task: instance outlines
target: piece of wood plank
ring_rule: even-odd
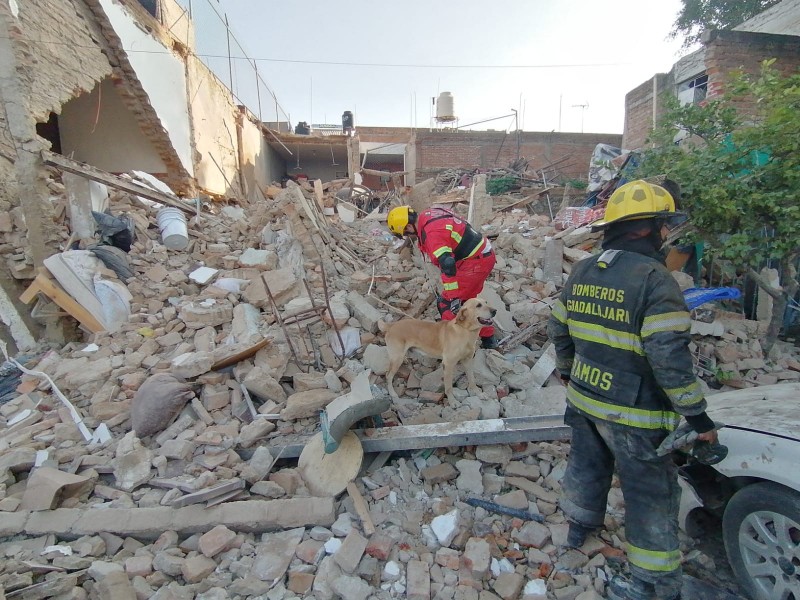
[[[195,207],[184,203],[166,194],[103,171],[87,164],[78,162],[58,154],[47,151],[41,151],[42,159],[45,164],[57,167],[62,171],[80,175],[87,178],[159,203],[179,209],[192,217],[195,213]]]
[[[258,417],[257,410],[256,410],[249,391],[244,384],[240,382],[239,384],[242,396],[244,403],[248,410],[246,414],[250,420],[242,419],[249,423],[256,419]]]
[[[10,600],[16,598],[47,598],[64,593],[77,586],[78,578],[88,572],[88,568],[77,571],[73,571],[70,573],[58,573],[50,579],[22,588],[5,593],[5,598]]]
[[[41,273],[40,272],[37,276],[25,291],[20,295],[20,299],[24,304],[28,304],[35,299],[37,294],[41,291],[41,287],[39,284]]]
[[[62,289],[60,285],[43,273],[41,271],[34,280],[37,290],[42,292],[60,307],[67,312],[77,320],[92,333],[96,333],[105,331],[105,327],[85,308],[80,304],[70,295]],[[25,301],[24,298],[30,298],[30,288],[23,293],[20,298],[27,304],[31,300]]]
[[[313,180],[314,191],[315,197],[319,211],[324,214],[324,200],[322,182],[318,179]]]
[[[520,200],[514,202],[503,207],[499,208],[497,212],[502,212],[511,210],[515,208],[520,208],[534,201],[540,201],[539,195],[543,192],[540,192],[535,195],[528,196]]]
[[[272,341],[272,338],[264,338],[255,344],[235,354],[222,359],[218,361],[211,366],[211,370],[214,371],[236,364],[255,355],[259,350],[263,348]]]
[[[172,507],[179,508],[189,505],[208,501],[218,497],[226,495],[234,491],[244,489],[246,482],[242,479],[233,479],[212,487],[201,490],[181,497],[174,500],[171,504]]]
[[[235,490],[209,500],[206,504],[206,508],[210,508],[217,505],[234,499],[240,497],[245,493],[243,489]]]
[[[392,179],[399,178],[408,175],[408,171],[398,172],[387,171],[377,170],[365,168],[358,169],[362,174],[367,175],[371,175],[379,177],[388,177]]]
[[[364,535],[368,537],[374,534],[376,530],[369,511],[367,504],[365,500],[359,491],[355,483],[352,481],[347,484],[347,492],[353,501],[356,512],[361,522]]]
[[[378,453],[368,467],[366,472],[370,474],[383,467],[389,459],[393,453],[392,451],[385,451]]]
[[[154,479],[149,480],[148,485],[168,489],[177,489],[185,493],[190,494],[196,491],[191,482],[174,479],[152,478]]]

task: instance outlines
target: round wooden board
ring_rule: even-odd
[[[308,489],[314,496],[323,497],[331,497],[336,496],[345,490],[348,483],[356,478],[361,468],[364,453],[360,441],[353,431],[348,431],[343,438],[337,450],[329,455],[325,453],[322,433],[315,434],[305,446],[299,458],[298,469]]]

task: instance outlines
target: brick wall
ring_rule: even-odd
[[[654,81],[656,86],[656,100],[657,104],[656,113],[658,118],[663,112],[664,103],[662,99],[662,94],[675,94],[675,83],[673,75],[674,68],[670,73],[657,75],[626,94],[625,101],[625,120],[622,143],[622,147],[626,149],[635,149],[643,147],[653,127],[653,93]]]
[[[418,129],[383,127],[362,127],[356,125],[360,142],[407,143],[413,146],[415,161],[413,177],[418,182],[433,176],[448,168],[481,168],[506,167],[517,158],[517,139],[515,133],[484,131],[430,131],[426,129]],[[558,162],[555,168],[562,178],[586,178],[592,153],[597,144],[603,143],[620,146],[623,137],[618,134],[589,134],[545,132],[521,132],[519,139],[519,156],[528,160],[531,169],[538,170]]]
[[[409,143],[412,136],[412,130],[409,128],[387,127],[360,127],[356,123],[356,128],[360,141],[364,142],[397,143]]]
[[[20,4],[18,38],[13,41],[17,50],[18,72],[30,87],[30,110],[37,122],[47,121],[50,112],[59,112],[62,104],[81,93],[92,90],[96,83],[111,73],[111,67],[97,40],[102,39],[102,35],[91,14],[80,0],[28,0]]]
[[[35,138],[34,122],[47,123],[51,114],[60,112],[61,106],[71,98],[94,88],[96,83],[111,73],[111,66],[101,47],[102,36],[91,15],[81,0],[27,0],[18,4],[17,16],[12,15],[7,2],[0,2],[10,35],[4,51],[13,53],[15,76],[22,106],[17,105],[13,113],[19,133],[24,139],[15,141],[19,144]],[[18,192],[17,173],[12,162],[16,149],[6,123],[0,118],[0,153],[0,213],[16,217],[4,224],[0,233],[0,261],[13,267],[15,275],[28,274],[37,254],[49,255],[57,250],[59,233],[53,221],[52,210],[43,181],[44,170],[27,178],[24,184],[42,199],[40,206],[28,206],[30,221],[25,222]],[[3,268],[0,279],[7,279],[10,273]],[[38,140],[27,148],[32,152],[42,140]],[[25,260],[18,259],[19,249],[24,249]],[[10,296],[16,297],[17,292],[7,291]]]
[[[759,73],[762,60],[776,58],[775,67],[784,73],[795,71],[800,65],[800,38],[795,36],[778,35],[738,31],[709,31],[703,37],[704,48],[703,61],[708,80],[707,98],[718,96],[724,91],[727,78],[732,71],[741,70],[751,74]],[[625,122],[622,145],[627,149],[636,149],[644,145],[653,125],[653,82],[655,78],[657,87],[656,98],[658,115],[663,113],[663,94],[676,94],[677,81],[675,74],[681,63],[677,63],[669,73],[657,75],[628,93],[625,100]],[[744,101],[738,104],[739,110],[745,114],[753,114],[752,102]]]
[[[505,167],[517,158],[517,138],[514,133],[494,132],[476,132],[458,131],[452,132],[416,130],[416,178],[420,181],[448,168],[482,168]],[[528,160],[531,170],[543,169],[554,163],[559,175],[564,178],[586,178],[592,153],[597,144],[604,143],[619,146],[623,137],[618,134],[596,134],[521,132],[519,139],[519,156]]]
[[[738,31],[711,31],[704,35],[703,42],[706,47],[706,71],[709,76],[707,98],[718,96],[724,92],[726,81],[731,71],[740,70],[750,74],[759,74],[762,60],[775,58],[774,67],[784,73],[795,72],[800,66],[800,37]],[[753,114],[754,108],[751,101],[745,100],[736,106],[743,114]]]

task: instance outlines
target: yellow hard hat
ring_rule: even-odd
[[[618,222],[659,217],[667,218],[671,225],[676,225],[686,221],[686,214],[676,212],[674,199],[665,189],[657,185],[651,184],[643,180],[635,180],[618,187],[609,198],[603,218],[593,223],[592,228],[601,229]]]
[[[387,225],[390,231],[396,236],[401,237],[403,236],[407,225],[416,221],[416,212],[409,206],[405,205],[403,206],[395,207],[387,214]]]

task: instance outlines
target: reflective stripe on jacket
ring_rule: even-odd
[[[576,265],[552,311],[547,333],[555,345],[559,372],[570,376],[566,399],[572,407],[589,417],[644,430],[656,431],[671,430],[677,426],[681,415],[696,415],[705,411],[706,403],[695,374],[688,345],[690,341],[690,319],[683,296],[675,280],[657,259],[636,252],[608,250],[599,257],[587,258]]]
[[[452,253],[457,261],[472,257],[482,252],[487,240],[477,232],[465,221],[445,209],[437,208],[432,208],[420,212],[417,218],[418,244],[421,251],[428,255],[434,265],[438,267],[440,257],[446,253]]]

